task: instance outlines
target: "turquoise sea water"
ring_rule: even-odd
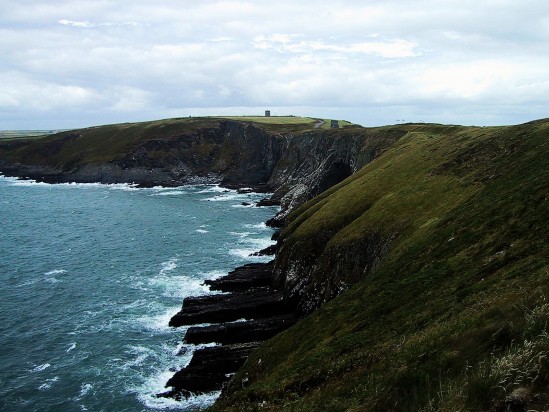
[[[78,184],[51,185],[0,177],[0,411],[112,411],[189,410],[210,404],[218,394],[202,395],[184,402],[155,398],[155,394],[164,391],[164,384],[173,372],[189,362],[194,346],[181,344],[185,328],[172,329],[167,326],[170,317],[178,311],[185,296],[210,293],[202,284],[204,279],[223,275],[238,265],[269,259],[248,256],[252,252],[270,245],[272,231],[262,223],[276,212],[275,208],[244,207],[241,202],[258,201],[264,195],[240,194],[214,186],[139,189],[124,185]]]

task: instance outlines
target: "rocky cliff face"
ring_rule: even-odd
[[[274,191],[273,200],[282,203],[282,212],[271,224],[281,226],[289,211],[349,176],[380,153],[402,135],[403,131],[356,128],[333,130],[318,130],[293,134],[268,131],[252,123],[224,120],[190,128],[166,128],[161,125],[147,129],[139,139],[125,135],[125,147],[120,143],[121,138],[107,127],[78,130],[27,142],[0,142],[0,171],[5,174],[31,178],[52,183],[73,182],[132,183],[144,186],[162,185],[167,186],[203,183],[215,183],[234,188],[252,187],[256,190]],[[111,140],[112,152],[107,146],[104,153],[98,153],[98,144],[93,141],[100,132],[101,143]]]

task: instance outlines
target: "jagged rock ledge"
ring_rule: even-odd
[[[232,374],[240,368],[251,352],[260,342],[268,339],[287,328],[296,322],[295,304],[283,298],[282,292],[273,288],[273,275],[274,261],[267,263],[254,263],[241,266],[220,279],[204,281],[211,289],[228,293],[222,294],[184,298],[182,310],[172,317],[169,324],[174,327],[197,324],[212,323],[206,326],[193,326],[188,329],[184,339],[186,343],[198,344],[215,342],[222,345],[196,350],[188,366],[177,372],[165,385],[171,389],[157,396],[179,399],[187,398],[191,395],[219,390]]]

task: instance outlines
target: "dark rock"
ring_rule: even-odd
[[[281,230],[282,229],[276,229],[272,235],[271,238],[271,240],[276,241],[280,238]]]
[[[166,387],[173,387],[170,391],[158,396],[175,397],[179,394],[187,397],[189,393],[202,393],[209,392],[221,389],[223,383],[229,379],[228,374],[235,372],[240,368],[247,358],[252,350],[256,349],[259,343],[254,342],[250,343],[226,346],[219,346],[200,349],[195,352],[191,361],[187,367],[175,373],[173,377],[168,380]]]
[[[242,202],[241,205],[244,206],[251,206],[251,203],[246,202]]]
[[[237,189],[237,193],[241,194],[245,194],[252,193],[255,191],[251,188],[245,187],[247,188],[241,188]]]
[[[271,286],[272,280],[272,273],[274,265],[274,261],[267,263],[253,263],[242,266],[236,269],[225,276],[214,280],[206,280],[203,284],[210,286],[211,291],[212,290],[227,292],[241,292],[260,287],[267,287]]]
[[[279,206],[280,204],[280,200],[271,198],[263,198],[255,205],[259,207],[270,206]]]
[[[251,256],[271,256],[275,255],[278,248],[278,244],[274,244],[270,246],[252,254]]]
[[[175,327],[203,323],[217,323],[233,321],[244,318],[265,318],[291,312],[291,308],[288,302],[284,300],[282,292],[277,292],[273,293],[270,289],[265,288],[263,289],[258,289],[248,293],[228,294],[196,297],[192,298],[185,298],[182,310],[173,316],[168,325]]]
[[[266,225],[273,228],[282,228],[284,225],[286,216],[285,215],[281,216],[278,215],[266,221]]]
[[[286,329],[296,322],[296,317],[292,314],[263,319],[244,321],[199,327],[192,327],[187,330],[184,341],[187,343],[196,344],[214,342],[224,344],[231,344],[265,340]]]

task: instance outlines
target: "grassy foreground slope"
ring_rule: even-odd
[[[549,120],[508,127],[477,128],[428,125],[405,125],[409,133],[380,157],[349,178],[296,210],[282,235],[283,242],[278,264],[290,267],[294,261],[304,261],[309,270],[297,275],[306,276],[311,291],[322,291],[335,282],[345,291],[291,328],[261,346],[248,360],[213,409],[218,410],[368,410],[391,411],[547,410],[549,406],[549,155]],[[368,263],[357,257],[368,254],[368,238],[384,239],[383,256],[366,270]]]

